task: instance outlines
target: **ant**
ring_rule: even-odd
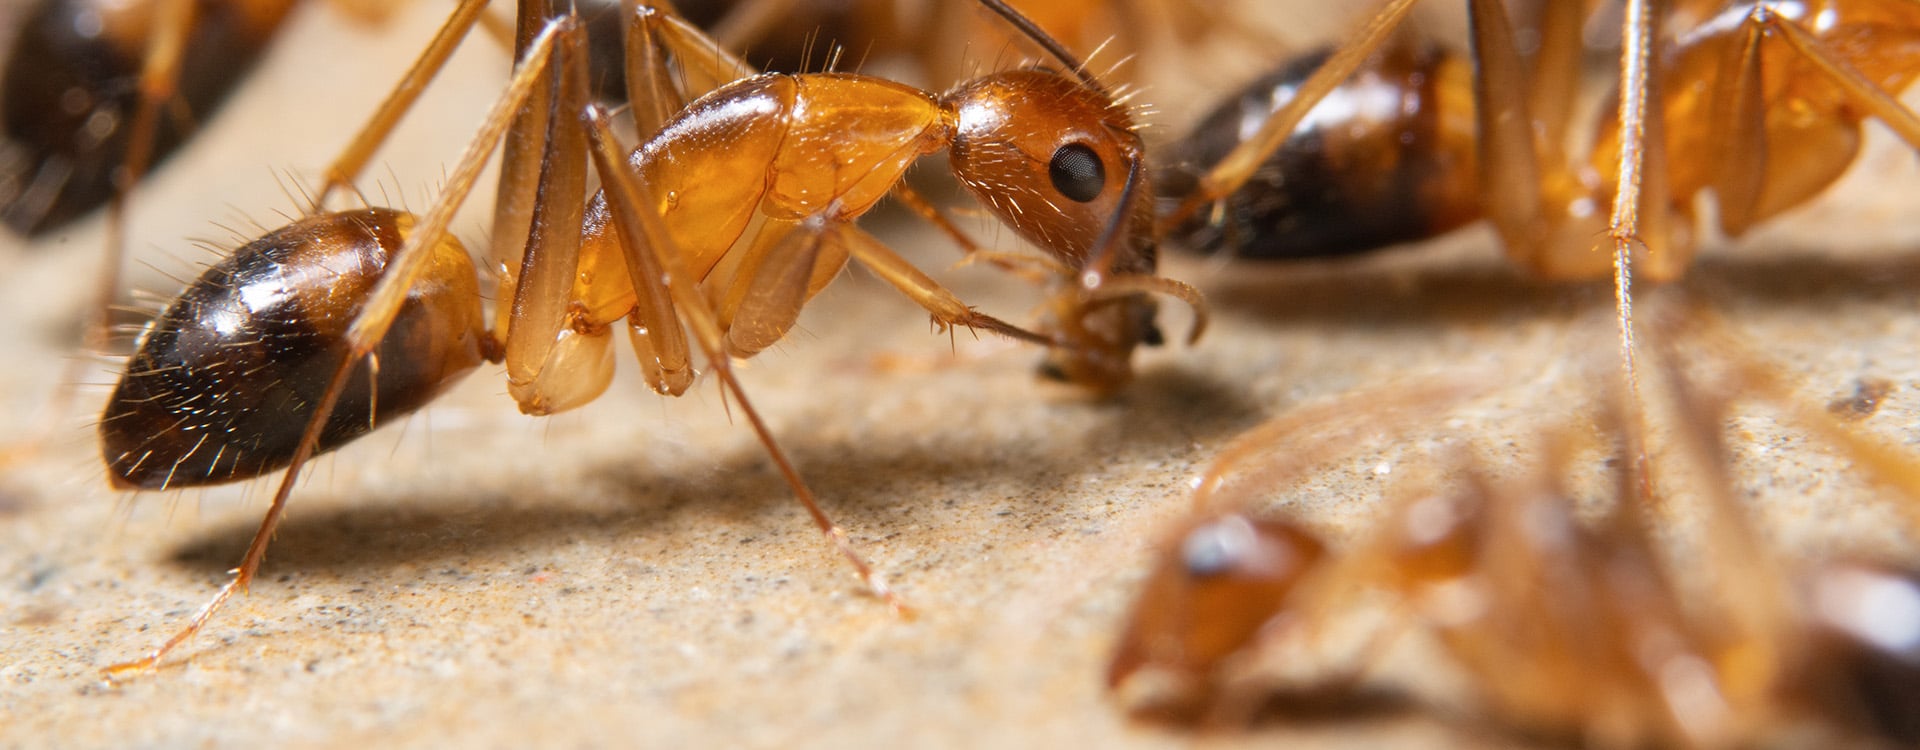
[[[1350,548],[1339,549],[1299,520],[1257,515],[1220,496],[1231,474],[1268,478],[1294,476],[1375,430],[1393,438],[1406,422],[1485,394],[1485,379],[1433,383],[1381,393],[1353,394],[1287,415],[1236,440],[1201,477],[1194,516],[1169,536],[1127,622],[1107,674],[1107,683],[1139,716],[1180,721],[1239,722],[1304,701],[1358,701],[1361,678],[1393,635],[1409,627],[1426,632],[1467,681],[1473,713],[1527,734],[1598,746],[1746,747],[1783,737],[1908,746],[1920,741],[1913,711],[1920,687],[1920,569],[1845,555],[1806,562],[1769,552],[1735,490],[1721,430],[1734,394],[1779,404],[1792,420],[1841,449],[1878,479],[1910,494],[1920,487],[1911,457],[1850,432],[1820,410],[1799,406],[1774,372],[1717,330],[1705,330],[1702,343],[1729,353],[1727,372],[1707,390],[1678,373],[1670,346],[1664,349],[1663,390],[1674,409],[1671,437],[1652,447],[1663,463],[1650,468],[1627,457],[1648,454],[1651,434],[1634,428],[1619,404],[1595,421],[1548,431],[1537,466],[1520,472],[1463,464],[1457,488],[1422,486],[1409,491]],[[1293,670],[1374,592],[1390,599],[1385,623],[1366,636],[1358,669],[1327,676]],[[1682,497],[1698,500],[1698,552],[1682,567],[1652,523],[1656,514],[1675,512]],[[1575,501],[1582,458],[1595,442],[1610,443],[1599,462],[1606,505],[1596,518]],[[1326,429],[1314,443],[1275,454],[1276,440]],[[1713,583],[1707,598],[1688,586],[1690,574]],[[1254,458],[1274,465],[1241,471]]]
[[[1581,25],[1595,3],[1542,3],[1529,66],[1515,45],[1516,30],[1499,0],[1470,0],[1471,62],[1427,39],[1395,32],[1413,0],[1393,0],[1336,53],[1319,52],[1286,63],[1204,117],[1176,148],[1178,157],[1158,185],[1181,205],[1170,214],[1178,237],[1194,249],[1259,259],[1351,254],[1439,234],[1480,217],[1493,221],[1513,261],[1548,280],[1587,278],[1609,270],[1585,252],[1602,227],[1620,160],[1634,155],[1615,117],[1598,122],[1584,151],[1568,144],[1575,91],[1579,90]],[[1646,99],[1630,129],[1642,132],[1638,219],[1636,264],[1643,277],[1662,282],[1682,274],[1692,252],[1697,198],[1710,191],[1717,200],[1719,229],[1732,238],[1808,200],[1832,184],[1858,154],[1864,120],[1875,117],[1920,149],[1920,120],[1892,97],[1914,79],[1903,49],[1920,30],[1920,9],[1891,0],[1835,0],[1828,2],[1699,2],[1675,4],[1666,16],[1630,13],[1627,40],[1658,39],[1642,93],[1613,94],[1616,100]],[[1252,118],[1264,118],[1257,133],[1244,126]],[[1196,176],[1192,164],[1218,165]]]
[[[1563,281],[1613,275],[1626,375],[1634,383],[1630,282],[1636,277],[1657,282],[1679,278],[1694,255],[1700,198],[1713,196],[1721,232],[1732,238],[1811,199],[1834,182],[1857,155],[1866,118],[1883,121],[1908,145],[1920,150],[1920,118],[1892,97],[1914,80],[1911,42],[1920,31],[1920,7],[1898,0],[1626,2],[1620,73],[1611,115],[1596,124],[1586,145],[1572,144],[1575,92],[1582,90],[1581,31],[1597,2],[1531,3],[1533,23],[1516,29],[1502,0],[1469,0],[1470,58],[1397,31],[1416,0],[1389,0],[1341,46],[1282,65],[1201,120],[1159,177],[1169,241],[1199,250],[1259,258],[1291,258],[1354,253],[1442,233],[1482,217],[1491,221],[1513,263],[1539,278]],[[1539,43],[1525,56],[1516,40],[1522,30]],[[1614,252],[1592,252],[1603,236]]]
[[[195,128],[219,107],[257,63],[293,9],[293,0],[242,3],[201,0],[150,0],[132,3],[79,0],[43,0],[23,9],[0,76],[0,142],[4,143],[0,172],[0,219],[18,233],[35,236],[57,229],[102,206],[183,144]]]
[[[731,366],[782,339],[809,298],[854,261],[929,311],[940,327],[982,329],[1050,346],[1046,372],[1102,393],[1127,383],[1134,348],[1161,343],[1151,293],[1177,297],[1196,310],[1190,341],[1205,328],[1204,304],[1189,286],[1154,275],[1157,249],[1141,144],[1126,110],[1070,53],[1000,0],[981,1],[1066,66],[1067,74],[1028,68],[985,75],[935,94],[884,79],[848,74],[759,75],[669,9],[626,3],[626,79],[642,146],[620,147],[607,110],[591,102],[588,44],[578,19],[543,2],[521,2],[516,12],[516,70],[429,211],[420,216],[385,208],[321,211],[407,106],[397,93],[348,148],[308,215],[249,243],[193,281],[144,332],[98,425],[111,480],[120,487],[158,489],[236,481],[281,471],[279,487],[235,575],[180,632],[142,659],[109,668],[113,673],[150,668],[203,627],[229,597],[252,580],[307,461],[418,407],[484,361],[505,363],[509,390],[526,414],[546,415],[586,404],[610,384],[613,336],[622,319],[647,383],[662,395],[681,395],[694,383],[696,349],[809,515],[873,592],[904,613],[904,606],[826,515],[749,400]],[[1047,285],[1048,300],[1039,330],[1028,330],[976,311],[852,223],[890,193],[961,242],[970,253]],[[1018,256],[978,249],[899,179],[910,164],[943,148],[961,185],[1046,256]],[[446,229],[496,147],[505,143],[491,260],[505,276],[489,325],[472,259]],[[443,29],[442,39],[464,35],[485,0],[465,0]],[[688,104],[678,81],[709,92]],[[603,189],[587,193],[588,160]],[[431,50],[398,93],[434,60]]]

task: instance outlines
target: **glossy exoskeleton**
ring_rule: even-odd
[[[1438,234],[1480,215],[1492,220],[1513,262],[1543,279],[1581,279],[1623,273],[1630,254],[1633,276],[1655,281],[1681,276],[1696,249],[1699,198],[1713,195],[1721,233],[1735,237],[1825,191],[1856,159],[1867,119],[1883,121],[1910,146],[1920,150],[1920,118],[1893,97],[1920,75],[1920,6],[1901,0],[1811,0],[1630,2],[1623,56],[1645,59],[1643,78],[1624,80],[1586,143],[1570,142],[1585,131],[1568,126],[1583,81],[1581,29],[1597,2],[1532,3],[1540,25],[1517,30],[1500,0],[1468,0],[1472,64],[1393,31],[1415,0],[1386,0],[1372,22],[1322,66],[1312,57],[1289,63],[1226,103],[1188,136],[1173,179],[1161,182],[1182,245],[1249,257],[1285,258],[1347,253]],[[1526,30],[1539,44],[1525,59],[1515,41]],[[1292,97],[1292,89],[1324,86],[1322,97]],[[1592,249],[1610,235],[1619,260]]]
[[[1190,217],[1172,229],[1187,250],[1261,259],[1346,255],[1440,234],[1479,218],[1469,61],[1433,42],[1421,40],[1391,45],[1367,67],[1328,95],[1243,187],[1224,198],[1215,213]],[[1330,50],[1300,57],[1253,81],[1199,121],[1187,137],[1173,143],[1163,156],[1156,187],[1161,195],[1176,200],[1194,192],[1198,176],[1227,155],[1261,121],[1290,100],[1302,81],[1328,61]]]
[[[212,484],[259,476],[286,467],[340,357],[339,340],[360,309],[360,303],[413,226],[412,216],[383,208],[318,215],[282,227],[246,245],[196,279],[146,330],[100,421],[103,457],[117,487],[155,489]],[[436,247],[422,282],[414,287],[377,351],[357,366],[319,438],[320,450],[330,450],[422,406],[486,358],[498,359],[498,345],[486,331],[473,263],[459,242],[449,238]]]

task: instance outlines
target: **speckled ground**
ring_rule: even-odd
[[[1530,283],[1505,267],[1487,232],[1472,230],[1435,245],[1356,262],[1254,270],[1176,259],[1167,273],[1197,282],[1216,304],[1217,325],[1201,345],[1147,355],[1139,382],[1111,402],[1095,402],[1030,377],[1035,352],[997,341],[934,336],[912,306],[863,273],[842,280],[807,311],[800,334],[746,368],[746,385],[833,514],[922,614],[903,622],[862,592],[804,517],[744,426],[729,424],[712,384],[679,401],[661,401],[624,376],[607,397],[575,413],[538,422],[515,414],[496,371],[483,371],[422,416],[323,460],[301,488],[260,580],[160,671],[109,686],[99,668],[151,648],[215,591],[251,536],[270,486],[122,497],[104,487],[82,414],[33,463],[0,472],[0,747],[239,746],[869,746],[1151,746],[1184,744],[1186,737],[1128,724],[1101,692],[1102,665],[1158,531],[1183,511],[1189,482],[1226,440],[1273,413],[1349,391],[1474,367],[1512,377],[1487,404],[1374,444],[1263,497],[1333,530],[1356,530],[1377,514],[1386,488],[1456,439],[1493,447],[1525,439],[1610,364],[1608,289]],[[1684,287],[1766,343],[1807,398],[1824,404],[1874,382],[1891,388],[1862,428],[1908,443],[1920,411],[1912,291],[1920,282],[1911,157],[1883,147],[1844,191],[1731,251],[1709,253]],[[316,102],[359,113],[369,95],[346,82],[384,81],[382,43],[339,28],[322,13],[304,20],[249,101],[156,181],[139,218],[138,253],[161,273],[189,275],[199,254],[174,237],[218,235],[208,220],[284,209],[271,169],[314,169],[339,142],[338,126],[309,115]],[[84,229],[33,248],[0,248],[0,435],[25,436],[61,372],[98,238]],[[1837,462],[1805,449],[1797,437],[1753,416],[1741,470],[1783,547],[1903,549],[1908,538]],[[1486,745],[1490,738],[1426,713],[1398,712],[1270,728],[1250,739],[1323,747]],[[484,103],[469,94],[428,106],[445,130],[412,126],[388,159],[408,202],[416,206]],[[966,297],[1017,319],[1032,301],[982,269],[944,275]],[[494,74],[486,54],[465,54],[449,91],[483,89]],[[893,238],[937,269],[949,251],[903,234]],[[81,396],[92,412],[106,392],[89,386]],[[83,379],[92,387],[110,380],[103,366]],[[146,289],[172,285],[147,271]]]

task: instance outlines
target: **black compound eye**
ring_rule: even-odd
[[[1073,201],[1084,203],[1092,201],[1102,192],[1105,181],[1105,168],[1098,155],[1087,145],[1080,143],[1069,143],[1057,149],[1052,156],[1049,167],[1050,178],[1055,189]]]

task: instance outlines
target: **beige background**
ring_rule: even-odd
[[[1236,432],[1301,403],[1471,366],[1511,375],[1490,401],[1355,450],[1325,471],[1254,494],[1336,532],[1355,530],[1379,512],[1381,493],[1457,439],[1501,456],[1611,368],[1607,288],[1532,284],[1506,268],[1487,232],[1476,228],[1428,247],[1352,262],[1254,270],[1176,257],[1166,272],[1201,285],[1216,304],[1217,327],[1201,345],[1144,356],[1139,383],[1105,403],[1032,379],[1033,351],[994,340],[934,337],[914,307],[859,271],[840,281],[807,312],[801,333],[747,367],[745,383],[834,515],[923,615],[904,623],[862,592],[802,515],[745,427],[729,424],[711,383],[678,402],[654,398],[629,377],[588,409],[544,421],[517,416],[491,367],[420,416],[320,462],[299,492],[259,583],[158,672],[109,686],[99,668],[151,648],[215,590],[253,532],[270,486],[119,497],[103,485],[86,420],[105,396],[110,366],[88,369],[82,403],[41,457],[0,474],[0,747],[380,744],[384,746],[833,745],[1147,746],[1182,743],[1184,736],[1128,725],[1102,693],[1099,674],[1157,532],[1182,512],[1190,480]],[[1806,397],[1824,404],[1874,380],[1893,388],[1864,428],[1906,443],[1915,425],[1917,255],[1912,156],[1881,144],[1878,158],[1820,204],[1700,263],[1685,286],[1765,341]],[[165,294],[209,256],[176,238],[227,235],[208,223],[277,222],[279,169],[312,174],[391,78],[390,61],[418,44],[437,7],[376,35],[351,30],[325,12],[305,14],[236,107],[151,185],[137,221],[138,286]],[[33,246],[0,248],[0,436],[28,436],[68,355],[99,241],[93,227]],[[1837,463],[1752,415],[1743,470],[1779,544],[1791,549],[1905,548],[1898,522]],[[393,149],[379,183],[418,209],[497,82],[498,55],[476,44]],[[1477,729],[1417,711],[1272,728],[1255,737],[1333,746],[1489,742]],[[1019,319],[1033,298],[985,269],[944,274],[967,298]],[[938,242],[879,228],[934,269],[952,257]]]

